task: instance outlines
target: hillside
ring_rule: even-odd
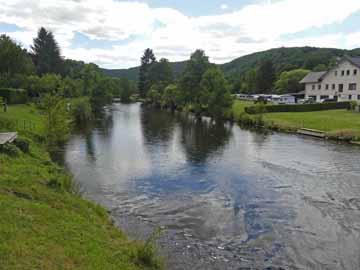
[[[301,47],[285,48],[283,47],[255,53],[240,57],[228,63],[223,64],[219,66],[227,76],[238,76],[255,67],[259,64],[259,62],[265,59],[271,59],[273,62],[278,72],[299,68],[305,68],[311,70],[320,65],[323,64],[327,66],[337,58],[347,54],[353,56],[360,56],[360,49],[348,50],[329,48]],[[102,69],[106,75],[114,77],[125,77],[131,80],[137,80],[139,69],[138,67],[127,69],[116,69],[112,70],[108,69]],[[180,74],[186,63],[186,61],[181,62],[175,62],[171,63],[176,77]]]

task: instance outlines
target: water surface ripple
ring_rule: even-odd
[[[118,225],[134,237],[144,237],[158,225],[166,229],[160,241],[170,269],[350,269],[360,269],[360,148],[284,134],[259,134],[243,130],[236,126],[213,123],[207,119],[199,121],[187,115],[156,111],[141,108],[139,104],[126,105],[115,104],[106,108],[93,127],[73,135],[65,150],[65,163],[85,190],[86,195],[107,207]]]

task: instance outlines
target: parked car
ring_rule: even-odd
[[[337,100],[333,98],[334,99],[326,98],[328,99],[324,99],[320,102],[322,103],[326,103],[337,102]]]
[[[298,100],[298,103],[301,104],[313,104],[317,102],[312,98],[305,98],[307,99],[302,99]]]

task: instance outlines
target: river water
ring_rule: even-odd
[[[145,238],[158,226],[164,229],[158,242],[170,269],[360,269],[360,148],[292,135],[280,134],[261,134],[243,130],[235,125],[214,123],[206,119],[199,121],[188,115],[145,109],[138,104],[115,104],[106,108],[93,127],[74,134],[66,147],[64,162],[80,184],[86,196],[107,207],[116,224],[135,238]]]

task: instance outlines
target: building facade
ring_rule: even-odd
[[[341,59],[337,65],[328,71],[322,72],[311,72],[301,81],[305,86],[305,98],[312,98],[318,102],[325,99],[335,99],[339,101],[347,101],[349,100],[360,101],[360,57],[356,58],[346,56]]]

